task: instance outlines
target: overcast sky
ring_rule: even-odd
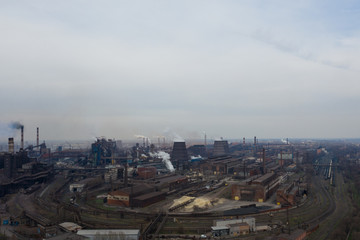
[[[360,121],[360,4],[357,0],[247,1],[206,0],[174,1],[165,0],[97,1],[84,0],[54,1],[39,0],[25,1],[0,1],[0,86],[1,138],[6,139],[9,134],[5,129],[11,121],[19,121],[24,124],[26,138],[36,138],[36,127],[40,127],[41,139],[89,139],[100,136],[119,139],[132,139],[136,133],[150,137],[163,135],[170,131],[176,132],[184,138],[199,138],[205,131],[210,138],[237,138],[258,136],[258,138],[346,138],[359,137]]]

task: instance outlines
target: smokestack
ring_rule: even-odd
[[[21,126],[21,149],[24,149],[24,126]]]
[[[288,146],[289,143],[288,138],[286,138],[286,142]]]
[[[254,146],[256,146],[257,141],[256,140],[256,136],[254,136]]]
[[[243,137],[243,145],[245,145],[245,137]]]
[[[8,141],[8,147],[9,153],[14,153],[14,138],[9,138]]]
[[[36,146],[39,146],[39,127],[37,127],[37,139]]]

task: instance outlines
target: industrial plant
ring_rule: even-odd
[[[20,136],[20,145],[17,149],[14,137],[8,137],[8,150],[0,153],[0,191],[1,201],[0,212],[2,228],[6,236],[21,239],[310,239],[326,231],[322,224],[325,220],[329,221],[340,216],[336,209],[340,203],[336,202],[331,194],[335,194],[344,178],[342,173],[349,163],[359,166],[360,146],[348,143],[346,152],[341,143],[300,140],[288,141],[256,138],[252,141],[223,140],[173,140],[154,143],[144,137],[125,144],[121,140],[98,138],[86,147],[47,146],[39,141],[39,128],[36,129],[36,144],[24,146],[24,126],[19,124],[14,127]]]

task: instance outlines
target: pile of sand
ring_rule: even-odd
[[[179,205],[189,200],[194,199],[194,197],[184,196],[178,199],[175,199],[173,204],[172,204],[170,208],[171,208],[175,206]]]
[[[185,207],[186,212],[190,212],[195,210],[196,209],[200,209],[204,210],[220,204],[224,203],[225,199],[221,198],[210,199],[203,197],[198,197],[200,198],[196,198],[193,202],[186,206]]]

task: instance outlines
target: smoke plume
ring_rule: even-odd
[[[175,142],[185,142],[185,140],[179,135],[175,132],[169,128],[166,128],[164,131],[164,135],[168,138],[174,141]]]
[[[164,163],[166,167],[170,172],[174,172],[175,170],[170,160],[170,155],[168,153],[161,151],[159,152],[151,154],[153,153],[151,153],[149,154],[153,157],[161,158],[163,163]]]
[[[20,122],[12,122],[10,125],[11,128],[14,129],[20,129],[24,127]]]

